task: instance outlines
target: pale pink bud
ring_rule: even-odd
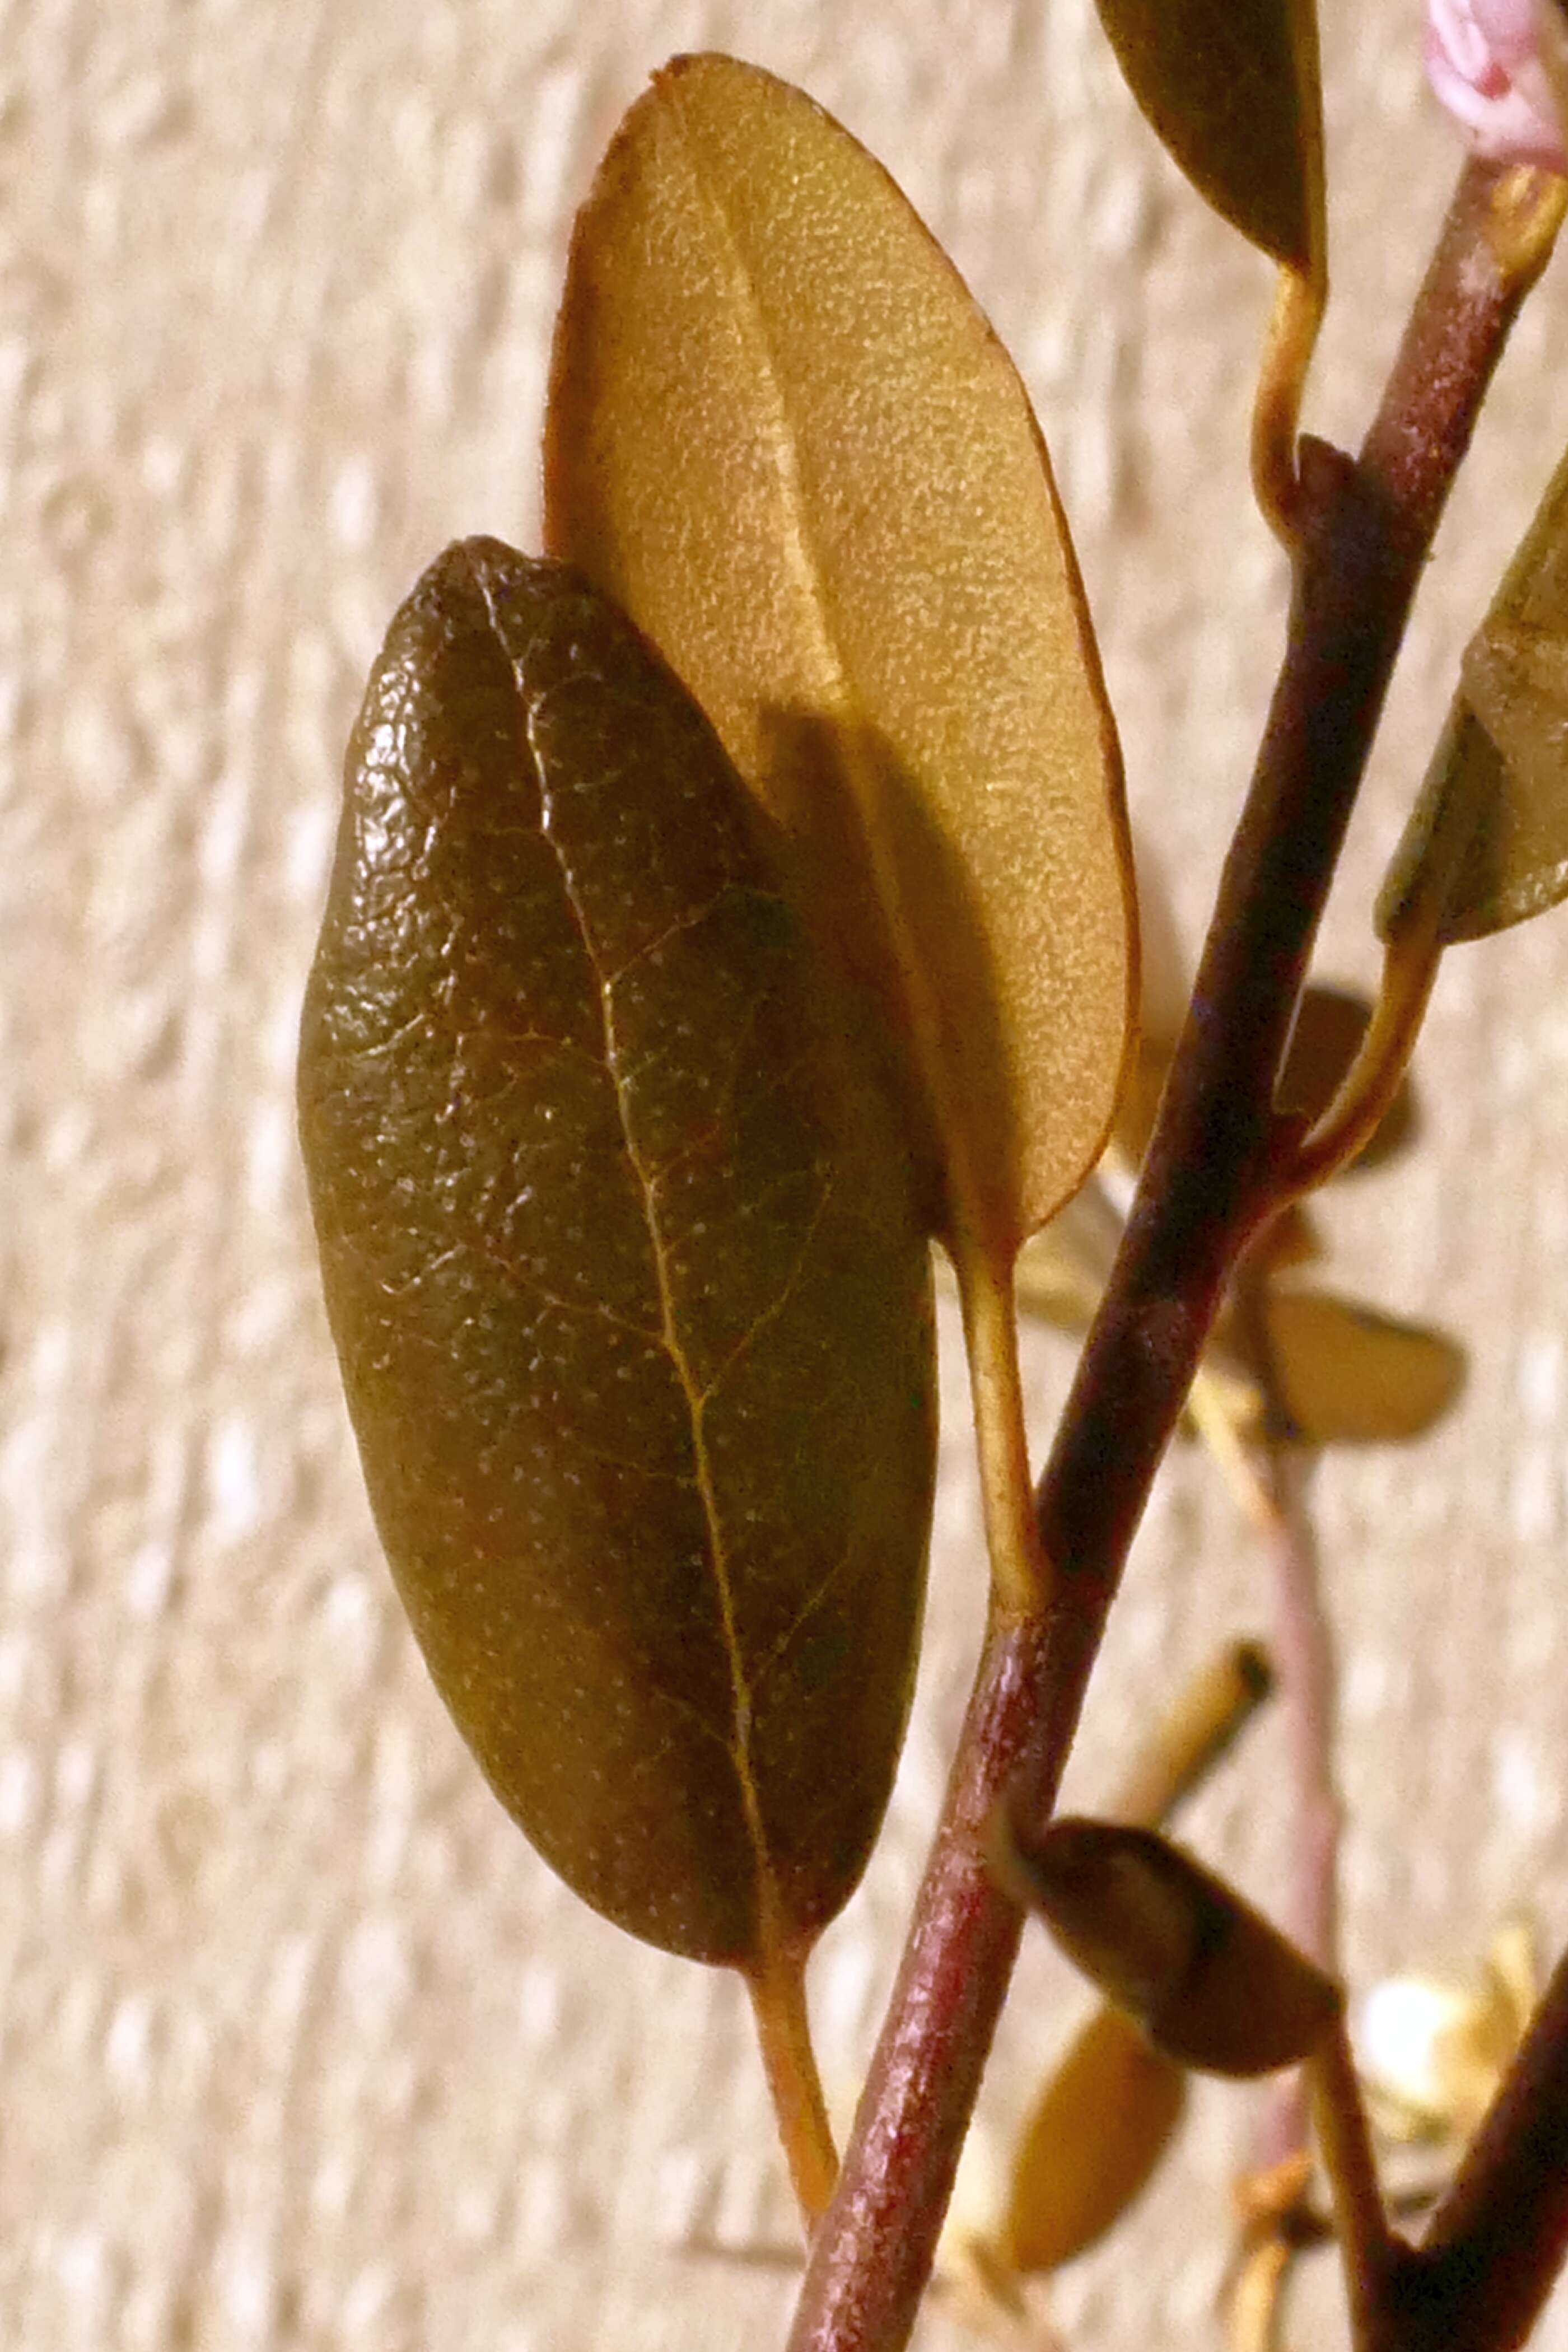
[[[1535,163],[1558,172],[1568,172],[1568,153],[1547,75],[1540,57],[1532,0],[1426,0],[1425,61],[1429,80],[1437,98],[1464,126],[1477,152],[1495,162]]]

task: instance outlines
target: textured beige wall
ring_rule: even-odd
[[[334,818],[339,750],[380,629],[418,566],[458,530],[533,536],[542,373],[566,224],[600,143],[649,66],[679,47],[728,46],[806,83],[884,158],[960,260],[1020,362],[1056,453],[1122,719],[1134,802],[1192,932],[1206,899],[1277,654],[1283,571],[1244,498],[1241,436],[1268,272],[1191,200],[1134,119],[1082,0],[11,0],[0,8],[0,1137],[5,1153],[0,1417],[0,2336],[16,2352],[457,2352],[764,2346],[780,2339],[787,2276],[689,2249],[789,2242],[788,2217],[735,1990],[625,1943],[558,1889],[498,1812],[437,1708],[395,1608],[368,1522],[316,1296],[289,1107],[295,1021]],[[1409,1173],[1365,1180],[1331,1210],[1349,1270],[1391,1307],[1447,1316],[1475,1349],[1468,1398],[1440,1441],[1328,1464],[1316,1494],[1344,1644],[1350,1957],[1363,1980],[1412,1957],[1465,1956],[1521,1899],[1554,1937],[1568,1930],[1563,1579],[1568,1279],[1568,919],[1455,956],[1423,1045],[1429,1133]],[[1414,0],[1334,0],[1325,12],[1338,289],[1311,422],[1355,436],[1452,175],[1451,142],[1417,85]],[[1442,542],[1324,948],[1331,970],[1371,976],[1367,908],[1467,630],[1568,430],[1563,266],[1524,324]],[[828,1940],[814,1979],[827,2069],[847,2079],[863,2063],[966,1681],[977,1603],[973,1482],[952,1373],[930,1656],[895,1812],[866,1891]],[[1261,1619],[1258,1564],[1213,1475],[1184,1459],[1161,1482],[1093,1698],[1078,1791],[1104,1788],[1124,1734],[1223,1630]],[[1210,2341],[1225,2180],[1246,2146],[1247,2098],[1205,2090],[1183,2157],[1129,2233],[1056,2298],[1078,2344]],[[1279,1735],[1266,1727],[1192,1825],[1263,1896],[1279,1887]],[[1068,2015],[1071,1988],[1032,1952],[993,2088],[1004,2116]],[[1065,1355],[1047,1339],[1028,1357],[1041,1438],[1062,1391]]]

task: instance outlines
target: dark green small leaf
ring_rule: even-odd
[[[1240,2078],[1270,2072],[1307,2056],[1343,2007],[1341,1989],[1228,1885],[1158,1832],[1140,1827],[1063,1816],[1037,1832],[1014,1824],[999,1866],[1025,1900],[1040,1912],[1058,1944],[1109,1999],[1133,2017],[1161,2051],[1186,2065]]]
[[[1178,2126],[1184,2108],[1186,2080],[1183,2067],[1153,2047],[1139,2027],[1119,2009],[1105,2006],[1091,2016],[1052,2074],[1025,2126],[1013,2160],[1008,2205],[999,2251],[1010,2270],[1029,2274],[1057,2269],[1095,2242],[1120,2219],[1146,2185]]]
[[[501,1801],[570,1885],[618,1924],[673,1951],[758,1971],[806,1943],[849,1894],[881,1817],[907,1708],[921,1602],[934,1454],[930,1272],[902,1158],[762,851],[750,803],[701,714],[628,622],[574,574],[478,540],[442,556],[395,619],[350,749],[339,851],[303,1024],[300,1116],[330,1317],[379,1531],[434,1678]]]
[[[1436,937],[1441,945],[1489,935],[1552,908],[1568,893],[1568,461],[1565,456],[1462,666],[1460,687],[1377,904],[1379,934],[1393,940],[1436,909]]]
[[[1403,1322],[1328,1294],[1272,1285],[1260,1304],[1271,1361],[1271,1387],[1294,1434],[1310,1444],[1384,1443],[1414,1438],[1431,1427],[1455,1402],[1465,1381],[1466,1358],[1459,1345],[1438,1330]]]
[[[1311,279],[1321,272],[1324,246],[1321,106],[1314,0],[1097,0],[1100,16],[1139,106],[1178,164],[1214,208],[1273,258]]]

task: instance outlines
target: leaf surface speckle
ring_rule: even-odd
[[[557,333],[546,439],[546,540],[626,606],[691,689],[780,834],[793,896],[820,940],[876,1005],[895,1091],[928,1179],[932,1225],[1004,1261],[1079,1183],[1105,1139],[1124,1059],[1134,987],[1131,874],[1118,756],[1074,560],[1037,427],[1015,371],[959,279],[885,172],[805,95],[736,60],[710,56],[676,60],[626,117],[578,221]]]
[[[921,1602],[933,1453],[929,1272],[907,1166],[771,873],[750,803],[702,717],[625,618],[572,573],[472,541],[433,565],[395,621],[351,748],[340,849],[301,1039],[301,1128],[332,1328],[381,1536],[436,1682],[500,1798],[563,1876],[616,1922],[675,1951],[755,1969],[807,1941],[849,1893],[880,1819],[906,1710]]]

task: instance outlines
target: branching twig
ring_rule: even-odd
[[[1407,2323],[1403,2341],[1409,2352],[1448,2352],[1451,2348],[1484,2344],[1488,2352],[1513,2352],[1533,2326],[1568,2249],[1568,1956],[1553,1974],[1503,2086],[1491,2105],[1453,2184],[1442,2200],[1412,2264],[1402,2300]]]
[[[1248,798],[1226,863],[1196,990],[1119,1257],[1084,1355],[1039,1496],[1041,1539],[1055,1570],[1054,1601],[1043,1622],[994,1612],[931,1864],[837,2193],[817,2233],[793,2332],[791,2352],[900,2352],[912,2325],[1018,1940],[1019,1920],[984,1863],[993,1809],[1010,1788],[1042,1812],[1051,1802],[1123,1559],[1237,1255],[1267,1207],[1277,1072],[1336,860],[1425,555],[1526,281],[1505,277],[1495,250],[1495,169],[1468,165],[1360,463],[1318,442],[1302,445],[1300,534],[1287,651]]]

